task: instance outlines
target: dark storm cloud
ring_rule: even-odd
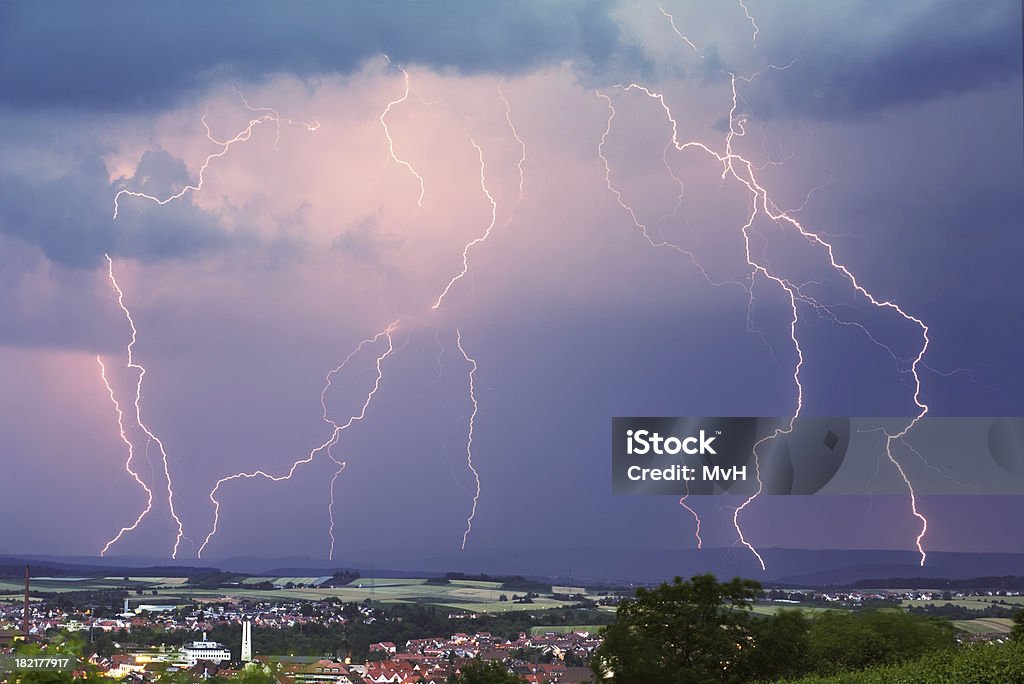
[[[141,3],[128,0],[106,0],[69,3],[39,2],[0,3],[0,90],[6,103],[23,106],[67,106],[101,108],[165,105],[211,76],[211,70],[225,70],[234,77],[255,78],[269,73],[292,72],[300,75],[351,70],[368,57],[386,52],[398,63],[414,62],[463,72],[518,71],[571,58],[576,64],[600,67],[619,44],[619,28],[609,15],[609,0],[459,2],[452,0],[429,2],[344,2],[326,1],[288,3],[271,1],[212,3],[203,2]]]
[[[124,198],[118,221],[112,219],[113,199],[117,191],[107,180],[109,176],[106,165],[98,155],[89,155],[61,176],[47,180],[32,180],[8,174],[0,175],[0,231],[38,246],[52,260],[69,266],[86,267],[96,264],[105,253],[151,260],[181,256],[226,244],[228,239],[212,217],[193,206],[187,197],[162,208],[143,200]],[[128,184],[130,188],[153,192],[165,191],[177,182],[176,190],[188,179],[184,164],[164,151],[145,152],[135,175]]]
[[[758,117],[798,115],[832,119],[855,118],[878,110],[970,90],[1021,75],[1021,3],[1016,0],[996,0],[979,4],[956,1],[880,3],[862,0],[840,3],[808,1],[765,6],[758,48],[777,65],[796,59],[792,67],[755,82],[748,92]]]

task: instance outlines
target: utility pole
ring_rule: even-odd
[[[30,582],[30,567],[26,563],[25,570],[24,605],[23,610],[23,620],[22,629],[24,637],[27,640],[29,636],[30,624],[30,604],[29,600]]]

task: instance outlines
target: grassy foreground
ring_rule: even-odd
[[[979,643],[969,645],[950,651],[936,652],[902,664],[869,668],[863,671],[830,676],[812,676],[786,681],[790,684],[1003,684],[1015,682],[1024,682],[1024,642],[1019,641],[1003,644]]]

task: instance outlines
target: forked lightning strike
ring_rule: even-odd
[[[475,493],[473,498],[471,511],[466,522],[466,529],[463,536],[461,548],[465,549],[475,516],[481,491],[481,483],[479,474],[474,465],[472,448],[474,435],[475,420],[478,412],[478,404],[475,393],[475,375],[477,371],[477,362],[467,354],[462,344],[461,333],[457,328],[456,333],[457,346],[465,361],[471,365],[469,376],[469,396],[473,406],[469,419],[466,451],[468,468],[472,472],[475,482]]]
[[[220,520],[220,502],[217,496],[222,485],[235,480],[260,478],[275,482],[290,480],[300,466],[311,462],[323,450],[338,467],[331,478],[328,511],[329,558],[333,559],[336,542],[334,512],[336,483],[347,463],[335,457],[332,450],[343,432],[355,422],[363,420],[368,408],[379,388],[383,375],[381,363],[395,351],[392,335],[398,324],[396,320],[383,331],[359,344],[340,365],[328,372],[321,395],[322,418],[331,428],[330,438],[310,451],[307,456],[294,462],[285,475],[272,475],[262,470],[235,473],[219,479],[208,495],[213,507],[213,521],[211,529],[197,551],[199,559],[218,531]],[[340,372],[357,353],[382,337],[388,338],[388,348],[376,361],[377,377],[359,412],[342,425],[330,418],[326,405],[326,395],[332,384],[334,375]],[[274,123],[276,127],[275,150],[279,141],[281,123],[294,123],[280,116],[277,110],[267,107],[255,107],[236,89],[245,109],[260,115],[250,120],[249,125],[232,139],[224,141],[215,138],[204,114],[202,121],[208,139],[221,149],[208,156],[199,171],[198,181],[167,197],[160,198],[140,192],[123,189],[116,194],[114,200],[114,219],[118,217],[120,197],[125,196],[138,197],[164,205],[202,188],[207,168],[213,160],[225,156],[234,144],[250,139],[256,126],[265,123]],[[451,289],[469,270],[469,252],[475,246],[487,240],[494,228],[497,220],[497,203],[487,184],[487,173],[483,149],[471,135],[470,142],[477,152],[480,163],[480,188],[491,206],[490,221],[484,233],[463,246],[461,271],[451,278],[431,308],[437,310]],[[480,492],[480,478],[472,460],[473,429],[478,408],[475,393],[476,362],[468,356],[461,344],[461,335],[457,330],[459,349],[467,362],[472,364],[469,381],[469,392],[473,407],[467,439],[467,464],[476,482],[476,491],[461,544],[464,549],[471,531]],[[397,155],[387,118],[393,107],[407,101],[412,92],[409,73],[400,66],[394,65],[385,54],[387,64],[401,70],[406,88],[400,97],[388,103],[379,117],[387,142],[390,159],[409,170],[419,183],[420,191],[417,204],[422,207],[425,192],[424,179],[410,163]],[[520,199],[524,194],[525,178],[526,146],[512,121],[511,108],[499,81],[497,92],[504,106],[506,123],[522,151],[517,163]],[[169,470],[163,444],[143,425],[148,436],[159,445],[164,462],[172,513],[179,526],[179,535],[175,545],[175,555],[182,536],[182,524],[174,512]],[[141,394],[141,378],[145,371],[131,362],[131,350],[135,337],[135,326],[129,350],[130,366],[141,369],[137,397]],[[122,531],[107,547],[137,525],[137,520],[135,525]],[[319,123],[305,125],[312,131],[319,127]],[[465,113],[459,112],[469,123],[472,131],[472,122]],[[110,278],[115,287],[111,265]],[[143,488],[144,483],[136,476]],[[149,511],[149,506],[140,519]]]
[[[325,385],[320,396],[322,411],[322,420],[329,425],[336,431],[343,429],[329,417],[326,402],[326,396],[333,382],[333,376],[341,372],[353,357],[357,354],[366,346],[379,340],[381,336],[387,335],[389,340],[389,349],[386,355],[392,353],[393,349],[390,334],[399,323],[395,320],[389,328],[373,337],[364,340],[336,367],[327,373],[325,380]],[[330,499],[328,509],[329,524],[328,533],[330,541],[329,552],[329,559],[332,560],[336,541],[334,534],[335,522],[334,516],[335,494],[335,486],[338,478],[347,466],[347,462],[339,461],[333,454],[334,441],[327,445],[327,455],[338,467],[331,480],[330,487]],[[377,365],[378,377],[377,383],[381,378],[380,358]]]
[[[396,163],[407,168],[419,183],[420,191],[417,202],[418,207],[422,207],[425,191],[424,179],[409,162],[398,157],[394,148],[394,143],[386,119],[392,108],[408,100],[411,91],[409,74],[404,68],[393,64],[388,56],[383,55],[389,66],[393,66],[402,72],[404,79],[404,91],[402,96],[388,103],[379,118],[387,141],[390,158]]]
[[[912,514],[921,521],[922,527],[915,541],[922,566],[927,558],[922,541],[927,532],[928,522],[918,509],[914,488],[902,465],[893,455],[893,442],[901,441],[928,412],[928,407],[921,399],[921,382],[918,369],[929,346],[928,326],[894,302],[876,297],[863,286],[852,272],[836,258],[833,246],[818,233],[808,230],[792,213],[781,210],[758,180],[756,174],[759,168],[733,150],[733,139],[745,135],[745,118],[736,114],[738,104],[737,81],[751,82],[757,75],[741,78],[730,72],[732,98],[724,153],[719,153],[700,141],[680,142],[678,123],[662,94],[636,83],[622,88],[626,92],[636,90],[657,101],[663,110],[671,126],[670,144],[678,151],[693,149],[714,157],[722,166],[722,180],[730,177],[742,184],[750,194],[751,212],[741,232],[744,239],[746,262],[751,269],[748,293],[752,299],[754,279],[759,275],[779,286],[788,299],[792,315],[789,326],[790,336],[797,359],[792,376],[797,390],[795,411],[787,426],[776,430],[756,443],[753,450],[757,490],[734,510],[733,521],[740,542],[750,550],[764,570],[764,560],[753,545],[747,541],[740,524],[740,515],[763,491],[758,450],[763,443],[791,432],[803,409],[803,389],[800,378],[804,358],[797,333],[797,326],[800,321],[798,301],[821,306],[800,292],[797,286],[773,272],[767,264],[760,262],[752,255],[749,230],[760,213],[780,226],[794,230],[812,245],[825,251],[831,268],[845,278],[855,291],[878,309],[891,310],[920,329],[923,342],[909,369],[914,381],[913,400],[919,411],[904,429],[894,434],[886,433],[885,454],[904,482],[910,495]],[[597,153],[605,165],[607,187],[650,245],[671,247],[687,255],[710,283],[717,285],[690,252],[666,241],[656,242],[648,235],[646,227],[611,182],[611,169],[603,150],[616,115],[611,97],[598,91],[597,95],[605,101],[610,113]],[[659,5],[662,14],[667,18],[674,33],[700,55],[694,43],[679,31],[672,15]],[[759,28],[742,1],[741,5],[754,30],[753,39],[755,46]],[[699,545],[699,517],[685,502],[686,495],[678,502],[693,514],[697,523]],[[770,66],[779,70],[789,68]]]
[[[147,200],[162,206],[182,198],[188,193],[199,192],[203,186],[207,169],[214,160],[225,156],[234,145],[250,140],[257,126],[267,123],[275,123],[277,130],[277,136],[275,140],[275,150],[280,136],[281,123],[294,124],[292,120],[282,118],[275,109],[267,108],[255,108],[250,106],[242,93],[235,89],[247,110],[255,112],[266,112],[250,120],[247,126],[231,139],[222,141],[214,137],[207,121],[207,116],[205,112],[201,119],[208,140],[218,146],[219,150],[207,156],[200,168],[195,184],[187,184],[178,192],[162,198],[139,191],[135,191],[124,188],[118,191],[114,198],[113,220],[119,217],[121,196],[133,197]],[[303,124],[308,131],[316,131],[319,127],[319,122]]]
[[[134,404],[136,423],[151,442],[155,442],[159,448],[166,482],[168,505],[170,514],[177,526],[177,532],[172,551],[172,560],[176,558],[182,539],[186,539],[182,522],[175,511],[173,485],[169,467],[169,459],[162,441],[152,432],[142,419],[141,402],[143,380],[146,373],[146,369],[134,361],[133,349],[137,339],[137,330],[129,310],[124,303],[124,295],[116,280],[113,270],[113,261],[109,255],[105,255],[108,263],[108,275],[112,288],[116,292],[118,304],[126,318],[131,330],[131,336],[127,349],[127,367],[138,371]]]
[[[134,531],[151,510],[153,501],[153,492],[142,479],[132,465],[134,454],[134,447],[132,442],[127,436],[124,424],[124,413],[106,376],[106,368],[101,358],[97,355],[96,359],[101,371],[101,378],[108,392],[116,413],[120,436],[121,440],[125,443],[128,451],[128,456],[125,462],[125,469],[146,493],[147,501],[145,507],[132,524],[121,528],[115,536],[107,542],[100,552],[101,557],[128,532]]]
[[[480,164],[480,185],[483,192],[491,206],[491,219],[486,229],[482,235],[466,244],[462,252],[462,270],[450,280],[432,306],[432,310],[437,310],[453,286],[466,275],[469,269],[469,252],[475,246],[487,240],[495,226],[497,219],[497,204],[487,186],[485,174],[486,170],[483,149],[472,137],[470,141],[478,153]]]
[[[218,479],[208,496],[214,507],[214,519],[212,528],[198,550],[197,555],[201,559],[204,551],[218,530],[220,505],[217,495],[222,485],[235,480],[260,478],[275,482],[290,480],[300,467],[313,461],[319,452],[328,450],[337,443],[342,433],[356,422],[363,420],[370,405],[379,388],[383,376],[382,363],[394,350],[392,334],[399,322],[395,321],[373,338],[363,341],[346,359],[344,363],[328,373],[326,386],[321,395],[323,401],[334,373],[338,371],[363,347],[383,337],[387,337],[387,349],[376,358],[376,377],[372,388],[367,395],[359,412],[353,415],[343,424],[339,425],[327,417],[324,404],[324,420],[334,427],[330,438],[310,451],[307,456],[294,462],[285,475],[272,475],[262,470],[237,473]],[[341,467],[341,462],[331,458]]]

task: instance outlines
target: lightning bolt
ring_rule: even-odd
[[[704,56],[696,46],[690,39],[680,32],[676,25],[673,15],[666,11],[659,2],[658,7],[661,13],[667,18],[674,33],[684,42],[703,60]]]
[[[394,351],[391,334],[399,322],[395,321],[386,329],[372,338],[365,339],[336,367],[326,375],[324,388],[321,393],[320,398],[322,409],[322,420],[332,427],[332,431],[338,435],[349,426],[340,426],[329,418],[326,403],[326,396],[332,384],[333,376],[341,372],[351,359],[366,346],[376,342],[383,336],[388,336],[389,346],[384,356],[378,358],[376,368],[378,377],[374,388],[370,394],[375,393],[382,377],[381,363],[385,357]],[[329,552],[329,560],[333,560],[336,539],[334,535],[335,521],[334,516],[335,494],[335,486],[338,478],[346,467],[346,463],[338,460],[333,454],[332,449],[337,440],[328,443],[327,450],[328,456],[338,467],[332,478],[330,486],[330,499],[328,508],[329,518],[329,527],[328,532],[330,541]],[[363,409],[363,414],[369,404],[368,400]]]
[[[717,152],[708,145],[695,140],[680,143],[678,123],[662,94],[635,83],[621,88],[626,92],[637,91],[658,102],[671,126],[671,144],[679,153],[690,149],[708,154],[722,165],[722,179],[732,178],[748,191],[752,210],[741,231],[744,241],[746,262],[750,269],[750,287],[746,289],[752,299],[754,279],[761,277],[778,286],[788,300],[792,314],[789,324],[790,337],[797,358],[792,375],[796,390],[796,406],[788,425],[759,440],[752,449],[757,485],[755,492],[734,510],[733,521],[740,542],[754,554],[763,570],[765,566],[762,556],[746,538],[740,524],[740,515],[763,491],[758,450],[761,445],[791,432],[803,408],[803,389],[800,376],[804,358],[797,331],[800,318],[798,303],[807,301],[794,284],[773,272],[767,264],[757,260],[751,252],[750,229],[760,214],[781,227],[792,230],[826,255],[829,265],[861,296],[877,309],[895,312],[899,317],[920,329],[922,344],[910,367],[914,387],[913,400],[918,409],[917,415],[899,432],[886,434],[885,454],[905,483],[910,496],[912,514],[921,521],[921,529],[915,541],[922,566],[927,558],[922,543],[928,528],[927,518],[919,512],[914,488],[904,469],[893,453],[893,443],[902,440],[928,412],[928,407],[921,399],[921,382],[918,370],[929,345],[928,327],[922,320],[908,313],[896,303],[873,295],[846,266],[837,259],[833,245],[818,233],[809,230],[792,213],[780,209],[757,178],[758,167],[733,150],[733,140],[746,134],[745,117],[737,115],[738,101],[737,81],[750,83],[760,72],[745,78],[727,71],[730,77],[731,103],[723,152]],[[609,96],[597,90],[597,96],[604,100],[609,110],[607,125],[598,146],[598,154],[605,166],[606,185],[648,243],[656,247],[670,247],[687,255],[711,284],[720,284],[713,281],[691,252],[666,241],[655,242],[649,235],[647,229],[611,182],[611,169],[603,150],[615,116],[615,109]],[[678,37],[700,54],[694,44],[679,31],[672,16],[659,5],[661,11]],[[758,30],[756,23],[741,1],[744,10],[753,25],[755,44]],[[697,517],[691,508],[685,504],[685,496],[679,502]],[[769,69],[784,70],[791,65],[781,67],[772,65]]]
[[[697,542],[697,550],[703,549],[702,548],[701,526],[702,522],[697,512],[685,502],[689,496],[689,487],[687,482],[686,484],[686,494],[677,502],[693,516],[695,523],[694,535]]]
[[[344,432],[355,422],[362,420],[379,387],[382,377],[382,362],[395,351],[392,335],[398,324],[398,320],[372,338],[363,341],[342,363],[327,374],[321,396],[322,418],[331,428],[330,438],[293,463],[284,475],[273,475],[263,470],[236,473],[220,478],[207,495],[213,505],[213,520],[211,529],[196,552],[199,559],[218,531],[220,520],[220,502],[217,496],[222,486],[235,480],[260,478],[276,482],[291,479],[299,467],[312,461],[323,450],[337,467],[331,479],[328,509],[330,547],[329,556],[332,560],[336,543],[334,510],[336,482],[346,467],[346,462],[336,459],[332,450]],[[359,413],[342,425],[330,419],[326,404],[326,395],[336,374],[367,345],[377,341],[382,337],[387,337],[388,349],[377,358],[377,378]],[[275,150],[280,139],[281,123],[295,123],[283,118],[275,108],[252,106],[241,92],[234,88],[246,110],[258,115],[251,119],[248,126],[229,140],[219,140],[212,133],[205,113],[201,120],[208,139],[220,148],[206,158],[200,169],[196,183],[188,185],[175,194],[161,198],[128,189],[121,189],[114,197],[114,219],[118,216],[122,196],[139,197],[162,206],[202,188],[206,171],[213,160],[225,156],[235,144],[249,140],[257,126],[271,122],[276,126]],[[489,237],[497,222],[497,203],[488,186],[484,150],[471,135],[470,142],[477,152],[480,164],[480,188],[491,206],[490,221],[484,233],[464,246],[461,271],[451,278],[431,309],[437,311],[450,289],[469,272],[469,251]],[[408,169],[421,186],[417,205],[422,206],[425,191],[423,178],[410,163],[397,155],[387,118],[394,107],[407,101],[412,93],[410,75],[403,67],[396,65],[385,55],[386,62],[402,72],[405,86],[402,95],[388,103],[379,117],[387,142],[391,160]],[[467,441],[468,463],[476,479],[477,489],[462,546],[467,542],[480,492],[479,475],[473,466],[471,452],[473,424],[478,409],[473,383],[477,366],[460,345],[460,350],[473,367],[470,377],[470,397],[474,405]],[[496,90],[504,106],[506,122],[522,152],[517,164],[520,198],[524,194],[525,180],[526,145],[512,121],[511,108],[499,82]],[[148,436],[160,446],[168,481],[169,499],[173,498],[164,445],[145,427]],[[172,514],[179,523],[179,536],[175,546],[175,555],[182,535],[180,521],[174,513],[172,504]],[[472,121],[465,113],[455,110],[466,119],[472,132]],[[305,124],[311,132],[320,126],[316,124]],[[141,376],[145,371],[140,367],[139,395],[141,393]],[[127,317],[131,317],[121,304]],[[437,104],[424,100],[425,104]]]
[[[477,144],[471,137],[470,142],[478,153],[480,164],[480,185],[483,192],[491,206],[491,219],[486,229],[482,235],[474,239],[465,245],[462,252],[462,270],[449,281],[431,308],[437,310],[453,286],[466,275],[469,269],[469,252],[475,246],[487,240],[495,226],[497,219],[497,204],[486,184],[486,168],[482,146]]]
[[[469,253],[472,248],[486,241],[495,227],[497,220],[497,203],[487,185],[485,156],[482,148],[471,136],[469,140],[478,153],[480,165],[480,187],[491,206],[491,216],[490,221],[484,233],[466,244],[462,252],[462,270],[449,281],[433,305],[432,310],[438,309],[453,286],[466,275],[469,269]],[[469,380],[469,393],[473,408],[468,427],[467,442],[467,464],[474,477],[475,483],[475,491],[470,514],[467,519],[467,525],[460,548],[464,551],[471,529],[481,491],[481,483],[479,474],[473,464],[472,447],[475,418],[479,408],[475,393],[474,381],[478,363],[468,356],[461,344],[461,334],[457,328],[457,346],[466,361],[472,365]],[[499,80],[497,87],[498,94],[505,107],[505,118],[513,136],[520,146],[521,154],[518,164],[520,198],[523,197],[525,180],[524,166],[527,156],[525,143],[519,134],[512,119],[510,106],[501,87],[503,81]],[[464,117],[472,130],[472,120],[463,112],[455,110]],[[443,351],[439,338],[434,334],[442,355]],[[440,368],[440,354],[438,360]]]
[[[743,0],[738,0],[740,6],[743,10],[746,17],[752,26],[753,30],[752,37],[752,44],[756,47],[759,28],[755,20]]]
[[[519,175],[519,197],[521,200],[524,196],[524,188],[525,178],[524,165],[527,159],[527,151],[525,142],[520,136],[512,119],[511,112],[511,107],[502,89],[503,79],[497,84],[497,92],[505,108],[505,118],[513,136],[521,148],[521,155],[517,163],[517,167]]]
[[[121,439],[126,445],[128,452],[128,457],[125,463],[125,469],[146,493],[147,499],[146,506],[131,525],[121,528],[115,536],[107,542],[100,552],[101,557],[128,532],[134,531],[145,517],[152,510],[153,493],[132,466],[134,455],[134,449],[133,444],[127,436],[124,425],[124,413],[106,376],[105,366],[101,358],[97,355],[96,359],[100,369],[101,378],[109,394],[112,403],[117,414],[117,420]]]
[[[735,281],[715,281],[697,259],[694,253],[672,242],[665,240],[656,241],[650,234],[646,225],[640,221],[633,207],[626,203],[620,190],[612,184],[610,163],[604,152],[614,119],[617,113],[609,96],[599,91],[594,92],[605,101],[609,111],[606,127],[601,137],[598,147],[598,155],[604,164],[606,185],[609,191],[614,195],[617,202],[629,215],[634,225],[650,246],[658,248],[668,248],[686,256],[708,282],[713,285],[720,286],[728,284],[735,285],[748,289],[745,284]],[[643,86],[632,84],[624,90],[639,89],[653,97],[662,98],[659,94],[653,93]],[[678,179],[673,173],[673,178]]]
[[[275,148],[280,137],[280,128],[282,123],[295,124],[291,119],[283,119],[276,110],[269,108],[255,108],[250,106],[241,92],[235,89],[236,93],[240,96],[246,109],[253,112],[265,112],[259,116],[250,120],[247,126],[229,140],[220,140],[214,137],[207,120],[208,114],[204,112],[201,121],[206,133],[206,138],[221,149],[208,155],[201,166],[195,184],[188,184],[176,193],[161,198],[139,191],[133,191],[126,188],[119,190],[114,197],[113,220],[117,219],[119,215],[121,196],[144,199],[162,206],[182,198],[189,193],[199,192],[203,186],[207,169],[214,160],[226,156],[233,146],[249,140],[258,126],[267,123],[274,123],[277,129]],[[319,129],[319,122],[302,124],[311,132]]]
[[[379,118],[387,141],[390,157],[394,162],[408,169],[411,174],[417,179],[420,189],[417,205],[421,208],[425,194],[425,187],[423,178],[408,161],[398,157],[394,148],[394,143],[386,119],[392,108],[408,100],[411,91],[409,74],[403,67],[393,64],[388,56],[383,55],[388,65],[398,69],[403,73],[405,87],[402,96],[388,103]]]
[[[330,484],[330,498],[328,507],[329,513],[329,525],[328,532],[330,541],[329,554],[329,560],[333,560],[336,539],[334,533],[335,526],[334,507],[336,502],[335,497],[335,488],[337,480],[347,466],[347,462],[339,461],[328,452],[333,462],[339,466],[332,477]]]
[[[416,92],[417,97],[427,106],[442,105],[453,111],[464,119],[471,132],[469,142],[478,153],[480,168],[479,175],[480,187],[491,208],[491,219],[483,234],[464,245],[462,253],[462,269],[450,279],[431,308],[437,310],[453,286],[467,274],[469,269],[469,253],[473,248],[487,240],[496,226],[498,205],[487,184],[487,169],[483,150],[472,135],[474,125],[471,117],[460,109],[440,100],[426,98],[422,93]],[[501,87],[503,82],[499,80],[497,92],[505,108],[505,118],[511,132],[521,149],[521,155],[517,163],[520,198],[523,196],[525,180],[524,165],[527,157],[525,143],[520,136],[512,119],[510,106]],[[511,216],[505,225],[511,222]]]
[[[472,502],[471,512],[466,521],[466,529],[464,533],[461,548],[465,549],[475,516],[481,491],[481,482],[479,474],[474,465],[472,449],[474,434],[475,421],[479,408],[475,393],[475,376],[478,367],[476,361],[467,354],[462,344],[460,331],[456,328],[456,336],[457,346],[464,359],[472,366],[469,375],[469,395],[473,408],[469,419],[466,449],[467,459],[467,466],[472,473],[475,481],[475,492]]]
[[[220,478],[215,484],[208,496],[214,507],[213,525],[196,554],[201,559],[204,551],[218,530],[220,518],[220,503],[216,496],[222,485],[235,480],[260,478],[274,482],[279,482],[291,479],[300,466],[311,463],[320,452],[330,450],[338,441],[343,433],[355,423],[364,420],[367,411],[380,386],[383,376],[382,363],[394,350],[392,334],[398,325],[396,320],[373,338],[363,341],[346,359],[343,363],[327,374],[327,384],[321,395],[322,403],[333,376],[349,360],[365,346],[384,337],[387,339],[387,349],[376,358],[376,377],[372,388],[367,395],[359,412],[353,415],[343,424],[339,424],[327,417],[327,411],[324,403],[324,421],[333,426],[330,438],[310,451],[307,456],[294,462],[285,475],[272,475],[263,470],[240,472]],[[339,465],[339,470],[332,481],[332,506],[333,504],[333,484],[344,465],[331,456],[332,460]],[[333,542],[333,511],[331,515],[332,523],[331,533]],[[333,556],[333,544],[331,550]]]
[[[150,441],[156,443],[160,452],[166,483],[167,498],[170,514],[177,526],[177,532],[172,551],[172,559],[176,559],[177,554],[182,538],[187,539],[184,535],[184,527],[175,510],[173,485],[169,467],[169,460],[163,443],[142,420],[141,401],[143,381],[146,373],[146,369],[134,361],[133,348],[137,339],[137,330],[130,312],[124,303],[124,295],[116,280],[113,269],[113,261],[109,255],[105,255],[108,263],[108,275],[112,288],[116,292],[118,304],[125,316],[131,330],[131,336],[127,349],[128,367],[138,371],[134,404],[136,422]]]

